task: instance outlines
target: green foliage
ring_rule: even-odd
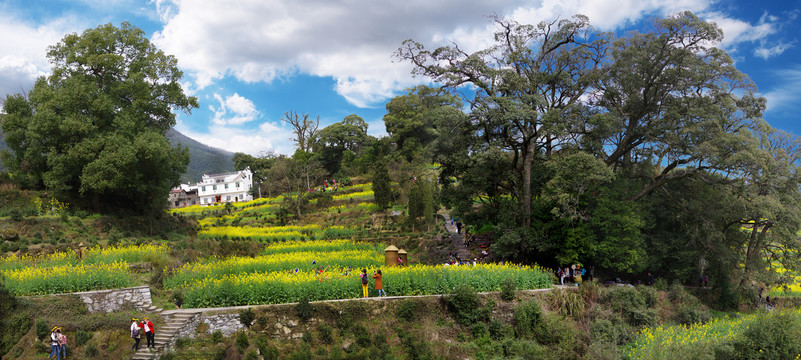
[[[390,185],[390,179],[385,160],[383,158],[379,158],[374,165],[372,176],[372,187],[374,192],[375,202],[381,209],[385,209],[389,207],[392,201],[392,193]]]
[[[648,287],[641,286],[637,288],[625,287],[613,287],[601,296],[601,302],[607,305],[620,314],[631,325],[636,327],[651,326],[655,325],[657,318],[657,314],[656,310],[652,308],[656,302],[656,297]]]
[[[75,335],[75,346],[79,347],[84,345],[85,344],[93,337],[93,333],[91,332],[83,331],[85,330],[79,328],[76,332]]]
[[[510,301],[514,300],[515,296],[516,289],[516,285],[513,279],[504,279],[501,285],[501,290],[500,295],[501,299],[506,301]]]
[[[240,354],[244,353],[244,351],[250,344],[248,337],[245,331],[241,331],[237,334],[236,339],[236,345],[237,349]]]
[[[221,331],[220,330],[216,330],[211,334],[211,338],[210,339],[212,343],[221,343],[224,341],[224,337]]]
[[[480,314],[479,309],[481,305],[478,295],[475,289],[466,285],[460,285],[455,288],[453,293],[443,298],[446,303],[449,310],[456,320],[462,325],[469,326],[479,320]]]
[[[398,328],[397,331],[401,346],[410,359],[415,360],[422,360],[433,359],[433,355],[428,341],[422,337],[417,335],[402,328]]]
[[[472,336],[477,339],[484,338],[489,336],[489,333],[488,328],[486,324],[482,322],[479,322],[474,324],[470,327]]]
[[[584,313],[585,307],[585,301],[580,292],[567,289],[560,289],[552,291],[549,295],[549,300],[555,310],[558,310],[562,315],[578,317]]]
[[[318,328],[319,337],[323,343],[331,345],[333,341],[333,329],[329,326],[325,324],[321,324]]]
[[[88,358],[93,358],[98,355],[98,350],[95,344],[91,342],[85,346],[84,351],[84,355]]]
[[[189,161],[188,151],[184,148],[172,147],[164,135],[175,123],[173,109],[190,110],[198,106],[196,98],[186,96],[180,85],[182,74],[174,57],[166,55],[150,43],[141,30],[124,22],[119,29],[109,23],[79,34],[69,34],[48,50],[48,57],[53,66],[52,76],[39,78],[27,96],[11,95],[5,100],[2,128],[9,146],[14,152],[14,156],[6,156],[4,162],[11,169],[25,174],[38,186],[43,186],[58,199],[77,207],[111,211],[126,209],[142,212],[162,209],[167,204],[164,200],[171,187],[177,184]],[[32,141],[37,138],[45,141]]]
[[[314,315],[315,310],[313,305],[309,301],[308,297],[303,296],[295,307],[295,311],[298,317],[301,321],[306,322],[311,319]]]
[[[417,318],[420,308],[420,302],[415,299],[405,299],[398,302],[398,306],[395,312],[395,317],[410,322]]]
[[[542,320],[542,310],[539,304],[534,300],[527,300],[519,305],[515,310],[514,315],[514,323],[516,335],[522,338],[527,338],[531,337],[539,326]]]
[[[240,321],[246,328],[249,328],[253,322],[255,320],[256,316],[255,312],[250,308],[246,309],[239,311]]]
[[[590,322],[589,334],[593,343],[601,343],[617,345],[622,345],[630,341],[635,337],[637,329],[624,321],[620,315],[612,316],[608,319],[600,319]]]
[[[37,318],[36,322],[35,323],[35,327],[36,335],[39,340],[43,340],[48,338],[48,337],[51,332],[51,328],[46,321],[42,318]]]

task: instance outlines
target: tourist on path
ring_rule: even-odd
[[[67,358],[66,352],[67,350],[67,340],[66,335],[62,332],[59,331],[59,342],[61,354],[62,359],[66,360]]]
[[[149,319],[148,317],[145,317],[143,321],[144,329],[146,337],[147,345],[148,349],[150,350],[155,349],[154,333],[155,333],[153,324]]]
[[[51,352],[48,358],[49,360],[55,355],[58,360],[62,359],[61,358],[60,353],[60,340],[59,336],[60,332],[60,328],[55,325],[51,331],[50,338]]]
[[[360,275],[363,293],[363,298],[367,298],[368,296],[368,288],[369,278],[366,269],[363,269]]]
[[[375,283],[374,288],[378,291],[378,295],[381,296],[386,296],[386,295],[383,289],[382,278],[382,274],[381,269],[377,270],[373,277],[375,279]]]
[[[135,341],[134,345],[132,345],[131,350],[134,351],[138,351],[139,347],[139,344],[141,336],[140,324],[138,323],[138,319],[134,318],[132,318],[132,323],[130,327],[131,336]]]

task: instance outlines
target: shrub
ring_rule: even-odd
[[[657,290],[660,291],[664,291],[668,288],[668,284],[667,280],[663,278],[660,278],[656,280],[653,287]]]
[[[251,349],[247,354],[244,359],[247,360],[258,360],[259,358],[256,349]],[[164,357],[160,358],[163,359],[163,358]]]
[[[191,339],[190,339],[186,337],[178,337],[175,341],[175,345],[174,345],[176,349],[181,349],[187,346],[191,343]]]
[[[617,345],[622,345],[633,339],[636,334],[636,329],[626,323],[618,314],[608,319],[599,319],[590,323],[589,330],[590,338],[593,343],[605,343]]]
[[[551,306],[555,309],[559,309],[562,315],[578,316],[584,313],[585,307],[585,303],[584,299],[579,292],[571,289],[563,289],[551,291],[549,298]]]
[[[459,323],[466,326],[469,326],[477,320],[477,310],[480,306],[480,302],[476,290],[470,286],[460,285],[455,288],[454,293],[444,298],[447,304],[449,310]]]
[[[246,335],[245,331],[240,331],[237,336],[236,339],[236,347],[240,354],[244,353],[244,351],[250,344],[248,340],[247,333]]]
[[[303,296],[300,300],[296,306],[296,313],[298,317],[301,321],[305,322],[312,318],[314,313],[314,308],[312,304],[310,304],[308,297]]]
[[[675,319],[677,323],[686,325],[690,325],[696,323],[702,323],[708,321],[711,317],[710,312],[702,307],[700,304],[681,304],[677,309],[675,315]]]
[[[507,327],[501,322],[495,319],[489,323],[488,329],[490,338],[497,341],[502,339],[506,337],[507,333]]]
[[[515,330],[517,337],[530,337],[542,320],[542,311],[538,303],[534,300],[529,300],[520,304],[514,313]]]
[[[480,323],[476,323],[471,326],[471,333],[473,337],[477,339],[482,338],[489,336],[488,328],[487,327],[485,323],[479,322]]]
[[[161,360],[174,360],[178,359],[178,358],[174,352],[165,352],[158,358]]]
[[[501,289],[500,296],[502,300],[508,301],[512,301],[515,297],[516,285],[513,279],[509,278],[503,280],[501,284]]]
[[[411,321],[416,318],[417,312],[418,314],[419,301],[415,299],[406,299],[401,301],[400,301],[396,310],[396,317],[407,321]]]
[[[93,333],[85,331],[83,329],[79,329],[76,331],[75,338],[75,343],[76,347],[78,347],[82,346],[86,343],[92,338],[93,334]]]
[[[239,312],[240,318],[240,322],[247,328],[249,328],[255,319],[256,316],[255,313],[252,309],[248,308]]]
[[[87,344],[85,348],[84,353],[87,358],[94,358],[98,353],[98,351],[95,345],[95,344],[91,342]]]
[[[604,294],[601,298],[602,303],[609,305],[614,310],[623,316],[629,324],[637,327],[652,326],[656,323],[657,311],[649,308],[649,303],[655,304],[656,300],[656,294],[648,290],[641,292],[634,288],[628,287],[614,287]],[[645,289],[646,287],[639,287]]]
[[[759,317],[748,327],[732,341],[733,356],[730,358],[745,359],[794,359],[801,351],[801,344],[798,340],[801,336],[801,320],[791,312],[778,312]]]
[[[47,339],[51,331],[51,329],[43,318],[38,318],[35,323],[35,328],[36,334],[38,339],[41,340]]]
[[[212,333],[211,338],[211,342],[214,343],[219,343],[223,342],[224,338],[224,337],[221,331],[220,330],[216,330]]]
[[[317,329],[317,330],[320,334],[320,340],[324,343],[330,345],[334,342],[333,329],[332,331],[331,327],[325,324],[321,324]]]

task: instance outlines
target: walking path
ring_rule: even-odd
[[[474,257],[471,251],[463,245],[464,238],[464,234],[457,233],[457,229],[455,225],[451,225],[451,220],[448,212],[442,212],[441,214],[444,219],[445,228],[450,234],[450,239],[458,257],[463,260],[469,260],[474,258]],[[465,225],[463,225],[463,230],[465,229]]]

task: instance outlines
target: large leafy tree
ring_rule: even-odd
[[[177,60],[157,49],[144,36],[143,31],[125,22],[119,28],[109,24],[66,36],[57,44],[49,48],[47,55],[53,67],[51,76],[39,78],[27,96],[20,94],[7,96],[3,106],[2,128],[13,154],[5,153],[4,162],[12,172],[28,178],[34,186],[43,187],[63,201],[95,210],[131,209],[139,212],[162,208],[170,188],[177,184],[189,161],[188,149],[171,146],[164,135],[175,123],[174,109],[188,111],[198,106],[196,98],[185,95],[180,85],[182,73],[177,67]]]
[[[317,132],[312,140],[312,147],[315,153],[319,154],[322,162],[327,171],[332,175],[338,173],[341,169],[343,160],[354,159],[362,154],[367,144],[370,142],[371,138],[367,133],[368,124],[358,115],[352,114],[345,117],[343,121],[332,124]]]

